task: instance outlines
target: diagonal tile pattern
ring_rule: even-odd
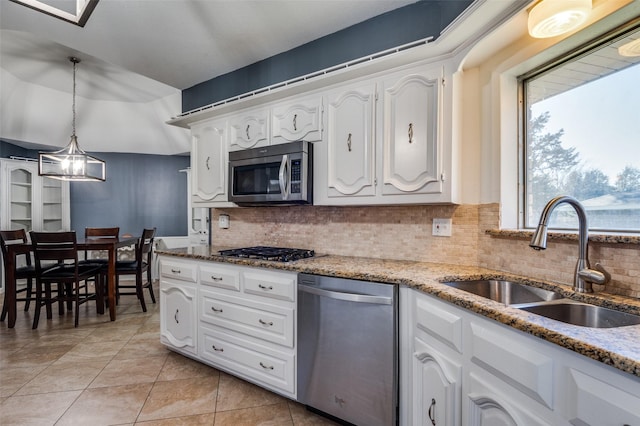
[[[8,330],[6,323],[0,323],[0,425],[144,425],[148,426],[183,425],[296,425],[331,425],[336,424],[307,411],[299,404],[230,375],[170,351],[159,342],[159,305],[148,302],[148,312],[143,314],[135,297],[123,296],[117,308],[117,321],[110,322],[107,315],[96,315],[94,303],[81,306],[79,327],[74,329],[72,312],[59,317],[55,311],[51,321],[41,317],[39,328],[31,331],[33,310],[24,313],[19,305],[16,327]]]

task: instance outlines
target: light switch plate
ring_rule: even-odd
[[[219,219],[218,224],[220,229],[228,229],[230,220],[229,215],[224,214],[220,214],[222,215],[219,215]]]
[[[432,228],[432,235],[437,236],[447,236],[447,237],[451,236],[452,228],[452,218],[434,218]]]

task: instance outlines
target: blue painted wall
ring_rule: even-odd
[[[437,39],[443,29],[471,4],[471,0],[424,0],[378,16],[327,36],[229,73],[209,80],[182,91],[182,108],[184,112],[257,89],[304,75],[368,55],[432,36]]]
[[[104,227],[119,226],[122,234],[127,233],[139,235],[144,227],[157,227],[157,236],[187,236],[187,212],[187,185],[186,174],[178,171],[188,167],[190,161],[188,156],[170,156],[116,153],[91,153],[107,162],[107,182],[70,182],[70,202],[71,228],[82,233],[85,227]],[[0,140],[0,157],[18,156],[28,158],[37,158],[38,151],[25,149],[8,142]]]

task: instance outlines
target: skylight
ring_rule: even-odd
[[[10,0],[16,3],[23,5],[32,9],[63,20],[79,26],[83,28],[99,0],[45,0],[41,1],[37,0]]]

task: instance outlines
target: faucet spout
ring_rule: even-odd
[[[574,198],[569,196],[559,196],[550,200],[544,208],[541,214],[539,222],[529,245],[536,250],[542,250],[546,249],[547,243],[547,228],[550,217],[555,208],[561,204],[568,204],[572,206],[577,214],[579,222],[579,230],[578,257],[574,277],[573,291],[584,293],[589,293],[593,292],[592,283],[603,284],[607,282],[610,276],[602,269],[594,270],[590,269],[588,258],[588,220],[584,208],[580,202]]]

